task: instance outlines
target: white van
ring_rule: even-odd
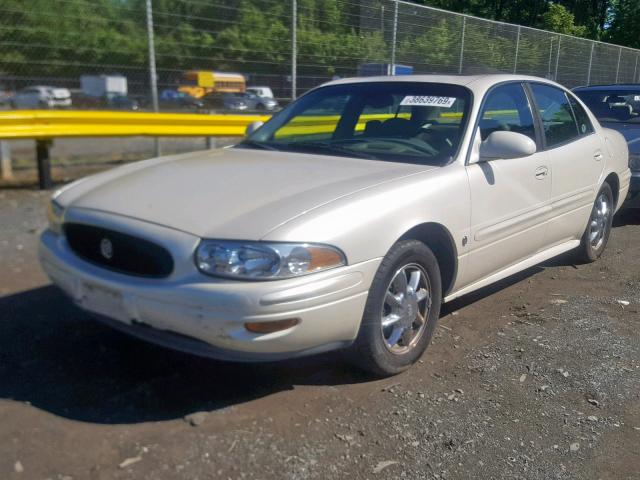
[[[259,97],[264,98],[274,98],[273,92],[272,91],[270,87],[260,86],[252,86],[246,88],[246,92],[248,93],[252,93]]]
[[[66,88],[59,88],[48,86],[31,86],[18,91],[11,100],[11,106],[18,109],[33,108],[43,108],[70,107],[72,103],[70,90]]]

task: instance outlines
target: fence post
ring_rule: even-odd
[[[556,60],[554,77],[554,81],[557,81],[558,75],[559,60],[560,56],[561,46],[561,37],[558,37],[558,47]]]
[[[157,113],[159,111],[157,85],[157,78],[155,52],[154,39],[153,17],[152,8],[152,0],[146,0],[146,17],[147,29],[148,51],[149,70],[151,94],[153,111]],[[160,142],[159,138],[154,138],[155,156],[160,156],[161,154]]]
[[[394,5],[394,15],[392,35],[392,39],[391,62],[391,75],[395,75],[396,53],[397,30],[398,22],[398,0],[395,0]]]
[[[292,46],[291,73],[291,95],[293,101],[297,98],[297,0],[292,0]]]
[[[618,84],[619,76],[620,64],[622,51],[622,47],[619,47],[619,53],[617,66],[616,73],[616,78],[614,83]]]
[[[636,54],[636,59],[635,63],[633,79],[632,78],[632,83],[635,83],[636,81],[636,75],[638,63],[638,58],[639,54]]]
[[[516,74],[517,70],[518,54],[520,41],[521,27],[519,24],[517,31],[517,38],[515,56],[513,73]]]
[[[552,58],[553,44],[554,38],[552,37],[550,37],[550,47],[549,54],[548,69],[547,78],[550,79],[551,79],[551,66]]]
[[[52,144],[52,140],[48,139],[36,139],[36,152],[38,173],[39,187],[42,191],[51,188],[53,184],[51,176],[50,153],[50,148]]]
[[[591,76],[592,64],[594,50],[595,42],[592,42],[591,45],[591,50],[590,54],[588,70],[587,85],[590,85]]]
[[[459,58],[459,62],[458,73],[462,75],[464,56],[465,35],[466,29],[466,17],[463,17],[462,29],[461,38],[461,45]]]
[[[4,141],[0,141],[0,179],[9,180],[13,178],[12,166],[11,159],[10,146],[8,142]]]

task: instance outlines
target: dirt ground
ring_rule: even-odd
[[[569,254],[446,306],[433,342],[421,362],[403,375],[383,380],[373,379],[352,368],[339,353],[296,361],[256,365],[229,364],[191,357],[142,343],[93,322],[47,282],[36,261],[38,234],[45,226],[46,193],[17,188],[0,191],[0,479],[438,479],[640,479],[640,213],[627,212],[617,218],[608,249],[601,260],[591,265],[574,265]]]

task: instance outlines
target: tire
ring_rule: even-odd
[[[615,205],[613,201],[613,194],[609,183],[604,183],[597,196],[592,209],[587,226],[581,240],[581,243],[577,250],[578,258],[585,263],[590,263],[595,261],[601,256],[605,249],[610,235],[612,224]]]
[[[439,317],[442,298],[440,269],[436,258],[431,250],[421,242],[413,240],[398,241],[390,250],[381,262],[370,289],[358,335],[351,352],[354,361],[365,370],[380,376],[388,376],[397,374],[407,369],[419,359],[429,344]],[[419,272],[416,283],[415,272]],[[400,275],[404,275],[404,284]]]

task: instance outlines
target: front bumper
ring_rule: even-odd
[[[70,107],[72,104],[72,100],[69,98],[63,99],[59,99],[55,98],[47,101],[47,105],[51,108],[58,107]]]
[[[234,361],[270,361],[306,355],[348,346],[357,336],[369,288],[379,264],[377,259],[299,278],[273,281],[245,282],[211,278],[197,272],[195,268],[179,270],[166,279],[145,279],[109,271],[84,261],[73,253],[63,236],[45,230],[41,238],[39,253],[41,265],[50,278],[79,306],[113,327],[157,344],[199,355]],[[280,320],[298,318],[299,324],[286,330],[268,334],[253,334],[244,328],[244,323]],[[191,236],[173,231],[173,235]]]

